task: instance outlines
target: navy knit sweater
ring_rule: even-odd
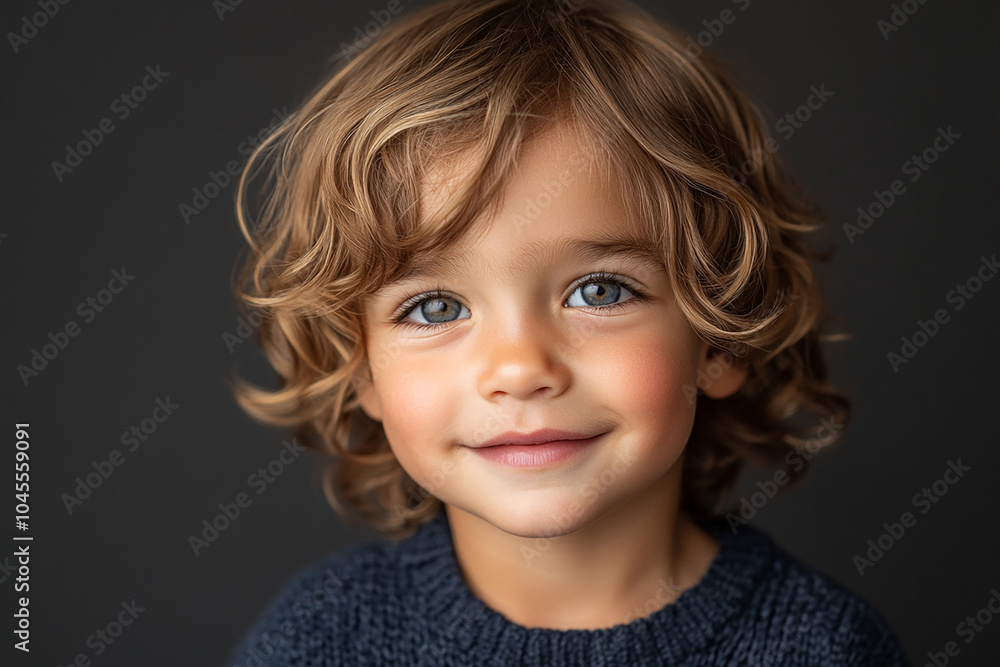
[[[745,525],[734,534],[722,519],[702,525],[720,542],[721,549],[698,584],[682,593],[676,601],[631,622],[593,631],[526,628],[511,622],[478,599],[466,585],[456,562],[447,515],[441,513],[414,535],[398,542],[380,542],[335,554],[296,575],[263,613],[228,662],[229,667],[367,665],[538,665],[549,667],[576,665],[761,665],[886,666],[909,665],[894,634],[874,608],[822,573],[809,569],[775,544],[765,533]]]

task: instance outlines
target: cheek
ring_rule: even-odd
[[[433,370],[441,366],[426,368],[422,365],[398,361],[384,372],[376,376],[383,413],[382,424],[391,447],[406,470],[410,473],[412,466],[419,466],[419,453],[428,451],[434,440],[445,437],[446,429],[451,419],[449,408],[455,404],[449,393],[448,374]]]
[[[664,344],[670,334],[663,332],[652,333],[633,337],[619,347],[619,351],[599,373],[613,403],[634,428],[646,429],[650,428],[676,430],[686,439],[693,421],[695,407],[688,394],[693,393],[697,369],[696,349],[687,338],[674,344]]]

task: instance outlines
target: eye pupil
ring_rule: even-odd
[[[583,287],[582,292],[584,298],[588,300],[594,296],[601,302],[588,305],[604,305],[606,301],[616,302],[619,296],[621,289],[618,285],[612,282],[603,281],[599,282],[593,282],[589,283]],[[610,286],[609,290],[606,286]]]
[[[439,322],[450,321],[446,319],[442,320],[434,320],[433,318],[443,314],[448,315],[450,311],[455,309],[450,306],[450,300],[438,298],[428,300],[421,304],[421,311],[424,317],[429,321],[435,321]]]

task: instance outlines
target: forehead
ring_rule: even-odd
[[[599,187],[605,195],[616,192],[614,170],[610,168],[610,155],[582,124],[567,120],[539,122],[516,148],[517,153],[504,180],[493,184],[496,177],[490,170],[509,160],[494,159],[494,164],[486,165],[484,153],[485,140],[451,150],[444,146],[437,156],[424,166],[419,178],[419,207],[423,218],[439,213],[442,208],[461,199],[476,187],[478,180],[486,180],[499,189],[508,206],[525,205],[538,199],[539,206],[547,206],[546,200],[565,188],[568,181],[589,180],[591,187]]]
[[[570,260],[589,262],[612,257],[662,265],[662,257],[649,229],[638,223],[624,202],[615,173],[603,151],[575,126],[560,124],[548,127],[521,145],[516,165],[502,184],[493,210],[482,212],[455,242],[412,256],[407,265],[389,284],[416,278],[453,275],[507,255],[506,271],[514,271],[543,263]],[[421,218],[443,216],[474,188],[481,157],[475,146],[433,163],[422,177],[420,187]],[[486,246],[479,242],[498,226]]]

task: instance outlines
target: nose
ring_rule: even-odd
[[[546,322],[544,316],[522,317],[512,315],[506,320],[506,324],[482,330],[478,344],[483,365],[478,380],[479,393],[488,400],[494,401],[503,395],[523,400],[540,397],[552,398],[566,391],[571,381],[570,370],[563,356],[566,345],[562,343],[554,323]]]

